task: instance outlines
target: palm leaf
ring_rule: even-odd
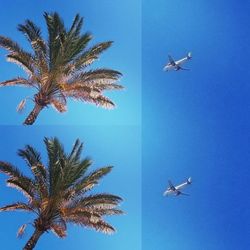
[[[24,109],[25,108],[26,100],[27,99],[24,99],[18,104],[17,108],[17,112],[21,113]]]
[[[17,85],[30,87],[31,85],[31,84],[27,79],[19,77],[16,78],[2,82],[0,83],[0,87],[3,86],[15,86]]]
[[[8,205],[7,205],[3,207],[0,207],[0,211],[9,211],[18,210],[33,211],[33,210],[30,206],[25,203],[19,202],[15,203],[12,204]]]
[[[23,224],[23,225],[19,227],[17,234],[18,239],[19,238],[22,238],[23,234],[24,235],[26,227],[27,227],[27,224]]]

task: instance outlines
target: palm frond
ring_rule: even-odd
[[[20,202],[16,202],[18,203],[12,203],[14,204],[7,205],[3,207],[0,207],[0,211],[2,212],[3,211],[11,211],[18,210],[33,211],[33,208],[28,205],[28,204]]]
[[[24,99],[18,104],[17,108],[17,112],[21,113],[24,109],[25,108],[26,100],[27,99]]]
[[[19,179],[11,178],[13,179],[9,179],[5,182],[7,182],[7,186],[14,188],[19,191],[30,201],[32,201],[34,199],[35,195],[35,188],[33,184],[29,179],[23,178],[17,178]]]
[[[41,156],[40,154],[36,149],[29,145],[26,145],[24,149],[22,149],[18,150],[18,155],[24,159],[30,168],[32,168],[34,165],[41,164]]]
[[[45,11],[44,16],[47,26],[47,28],[49,36],[48,42],[49,56],[49,66],[50,70],[53,70],[57,68],[57,64],[58,58],[59,57],[61,56],[60,52],[63,42],[65,34],[65,28],[63,22],[63,21],[60,17],[56,12],[50,14],[46,12]]]
[[[26,37],[31,44],[35,52],[39,54],[41,53],[45,55],[46,53],[46,45],[42,38],[40,28],[34,24],[31,20],[26,20],[24,24],[19,24],[18,26],[18,30],[22,32]]]
[[[77,14],[76,15],[73,22],[71,27],[68,33],[69,37],[70,36],[78,37],[80,34],[81,29],[83,25],[83,18],[79,16],[81,15]]]
[[[93,63],[93,62],[99,58],[100,54],[106,50],[111,46],[113,42],[111,41],[106,41],[108,42],[104,42],[97,44],[94,46],[90,48],[80,55],[74,60],[73,65],[74,72],[76,72],[88,66]]]
[[[106,166],[108,167],[104,167],[92,172],[93,173],[91,173],[82,180],[82,182],[87,182],[85,183],[92,182],[97,182],[103,177],[109,173],[110,173],[113,167],[111,166]]]
[[[27,79],[20,77],[18,77],[16,78],[2,82],[0,83],[0,87],[5,86],[15,86],[17,85],[29,87],[31,86],[30,80],[29,82]]]
[[[34,62],[37,66],[40,73],[47,73],[48,69],[47,62],[47,46],[41,35],[41,31],[39,27],[34,24],[31,20],[26,20],[24,24],[22,24],[18,25],[18,30],[22,32],[28,40],[30,43],[34,51],[36,56],[36,60],[34,60]]]
[[[76,82],[80,83],[84,83],[88,82],[91,83],[91,81],[102,80],[112,80],[117,81],[122,75],[119,71],[108,69],[98,69],[94,70],[91,70],[80,73],[75,75],[69,83],[73,83]]]
[[[67,226],[65,221],[61,216],[59,217],[52,223],[50,228],[53,232],[54,233],[59,237],[62,238],[66,237]]]
[[[99,209],[94,207],[92,208],[95,212],[96,213],[100,215],[100,216],[115,215],[121,215],[125,213],[122,210],[113,208],[99,208]]]
[[[74,144],[71,152],[68,158],[68,159],[71,163],[72,161],[74,162],[78,162],[80,160],[80,156],[82,152],[83,148],[83,143],[81,143],[79,139],[77,139]]]
[[[7,162],[0,161],[0,172],[1,172],[7,175],[11,178],[18,178],[16,179],[20,178],[18,177],[25,178],[23,174],[19,171],[20,170],[11,164]],[[29,178],[27,177],[26,177],[27,179]]]
[[[73,201],[69,204],[69,207],[78,208],[94,207],[95,208],[105,208],[109,209],[114,208],[122,201],[122,198],[121,197],[109,194],[94,194],[96,195],[92,195],[84,196],[84,197],[77,200]]]
[[[64,219],[68,222],[70,222],[79,225],[83,227],[88,227],[92,228],[97,231],[107,234],[111,234],[115,232],[115,228],[101,219],[100,217],[94,216],[90,213],[86,212],[79,212],[79,213],[68,216]]]
[[[31,77],[35,72],[34,65],[34,59],[32,55],[26,52],[20,52],[18,53],[14,53],[7,55],[7,61],[10,62],[17,64],[20,67]]]
[[[27,224],[23,224],[23,225],[19,227],[17,234],[18,239],[19,238],[22,238],[25,232],[25,230],[27,226]]]
[[[108,80],[101,79],[97,79],[97,80],[90,81],[92,82],[88,84],[91,86],[92,86],[100,91],[109,90],[120,90],[125,88],[122,85],[116,84],[112,82],[111,82]]]
[[[46,197],[48,195],[47,178],[47,172],[41,161],[41,156],[39,152],[36,149],[29,145],[25,145],[27,146],[23,149],[21,149],[18,151],[18,155],[22,157],[30,168],[33,174],[38,185],[36,186],[38,191],[40,192],[40,196],[42,197]]]
[[[113,109],[115,107],[115,103],[108,98],[102,95],[98,95],[100,96],[93,96],[93,97],[91,96],[87,98],[83,98],[83,100],[84,100],[91,103],[96,104],[94,105],[98,106],[108,109]]]
[[[2,36],[0,36],[0,47],[1,47],[7,50],[12,53],[18,53],[23,50],[22,49],[19,45],[20,44],[18,44],[9,38]]]
[[[51,100],[51,104],[58,112],[62,113],[67,111],[66,103],[60,101],[60,100],[54,98]]]
[[[34,193],[35,189],[33,181],[28,177],[24,175],[15,167],[9,163],[0,161],[0,171],[10,177],[7,181],[8,186],[13,187],[20,191],[30,200],[34,198]]]
[[[49,161],[48,165],[49,179],[49,186],[50,184],[49,191],[50,195],[54,195],[59,189],[60,185],[58,186],[56,185],[62,181],[63,174],[64,174],[62,170],[62,164],[64,164],[64,160],[66,159],[66,155],[64,151],[63,146],[59,141],[57,138],[50,138],[52,139],[46,138],[45,137],[44,142],[45,143]]]
[[[94,90],[94,93],[90,92],[93,94],[87,95],[86,94],[86,93],[79,92],[75,92],[65,93],[65,95],[74,99],[85,102],[95,104],[93,105],[99,106],[103,108],[109,109],[113,109],[115,106],[114,102],[112,101],[108,98],[104,96],[99,94],[99,96]]]

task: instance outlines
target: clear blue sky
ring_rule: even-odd
[[[249,64],[250,48],[249,17],[250,5],[249,1],[197,1],[177,1],[157,0],[144,0],[142,20],[143,31],[142,40],[143,123],[143,206],[143,250],[181,250],[222,250],[249,249],[250,241],[250,201],[248,197],[250,176],[250,149],[249,145],[250,131],[250,101]],[[191,197],[166,198],[161,195],[167,186],[167,180],[170,179],[177,184],[189,176],[193,176],[193,185],[185,190]],[[163,72],[162,68],[167,61],[167,53],[178,59],[190,51],[193,53],[193,59],[186,65],[191,71]]]
[[[78,13],[85,18],[84,32],[89,31],[94,35],[91,45],[101,42],[110,40],[114,41],[113,46],[103,53],[99,61],[93,64],[93,68],[98,67],[112,68],[121,71],[123,76],[120,82],[126,89],[122,91],[110,91],[105,93],[117,104],[117,108],[113,110],[106,110],[90,104],[86,104],[70,100],[68,103],[68,112],[61,114],[57,112],[51,107],[45,110],[40,114],[36,124],[65,124],[122,125],[138,125],[140,122],[140,112],[141,96],[140,92],[141,64],[141,6],[140,1],[134,1],[106,0],[102,1],[96,0],[89,0],[79,1],[75,0],[55,1],[46,0],[42,1],[24,1],[15,0],[11,1],[1,1],[0,16],[0,34],[11,38],[17,41],[25,48],[29,49],[29,44],[20,32],[16,28],[19,23],[23,23],[27,18],[32,20],[38,25],[43,28],[43,35],[47,37],[45,22],[43,16],[44,11],[50,12],[57,11],[64,19],[66,26],[70,26],[76,13]],[[16,108],[19,102],[26,97],[32,95],[33,91],[26,88],[14,87],[9,88],[1,88],[0,93],[0,101],[5,104],[4,109],[0,109],[0,124],[21,124],[31,110],[33,103],[29,102],[22,116],[16,112]],[[10,79],[18,75],[23,75],[23,71],[14,64],[6,62],[4,56],[7,53],[0,48],[0,81]]]

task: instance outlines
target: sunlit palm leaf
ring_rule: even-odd
[[[26,227],[27,227],[27,224],[22,224],[24,225],[20,226],[19,230],[18,228],[17,236],[18,238],[22,238],[23,234],[24,235]]]
[[[26,79],[19,77],[16,78],[2,82],[0,83],[0,87],[5,86],[15,86],[17,85],[29,87],[31,86],[31,83]]]
[[[30,206],[26,204],[21,202],[18,202],[16,203],[2,207],[1,206],[0,211],[7,211],[22,210],[29,211],[33,211],[33,210]]]

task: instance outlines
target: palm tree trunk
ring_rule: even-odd
[[[24,122],[24,124],[28,125],[32,125],[35,121],[37,117],[40,112],[44,107],[36,103],[35,106]]]
[[[32,250],[35,246],[37,242],[40,237],[44,232],[45,231],[41,231],[37,229],[35,231],[24,247],[23,250]]]

